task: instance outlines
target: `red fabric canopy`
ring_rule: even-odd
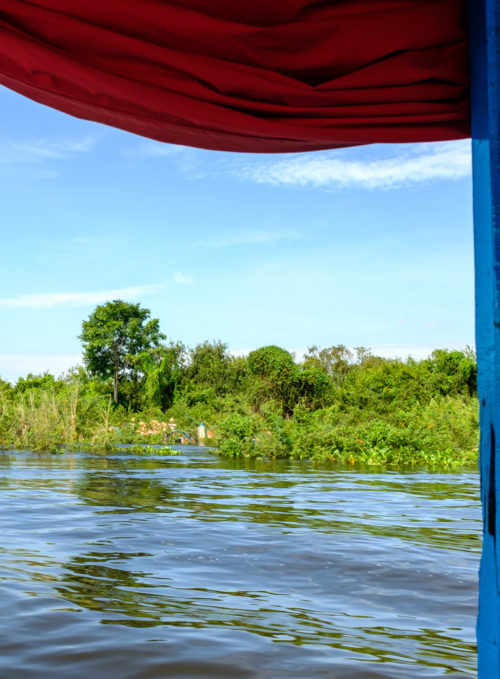
[[[0,83],[37,101],[79,117],[103,123],[162,141],[214,149],[256,152],[305,151],[365,143],[445,140],[469,136],[468,66],[466,0],[0,0]]]

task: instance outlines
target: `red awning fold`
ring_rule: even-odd
[[[306,151],[366,143],[446,140],[469,136],[468,59],[465,0],[254,0],[31,0],[2,0],[0,7],[0,83],[39,102],[82,118],[97,121],[161,141],[214,149],[253,152]]]

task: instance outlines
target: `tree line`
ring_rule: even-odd
[[[222,340],[206,341],[190,349],[179,341],[168,341],[148,309],[117,300],[98,306],[82,324],[81,339],[85,366],[74,368],[60,378],[47,374],[20,378],[14,386],[0,380],[0,444],[41,448],[49,436],[58,437],[58,444],[114,438],[125,442],[139,440],[136,422],[173,417],[180,427],[191,430],[202,421],[215,432],[217,446],[222,454],[248,456],[273,456],[353,463],[458,464],[476,461],[478,422],[476,390],[477,368],[473,351],[436,350],[423,361],[380,358],[361,346],[352,351],[340,343],[323,349],[312,345],[300,361],[280,346],[263,346],[245,356],[233,356]]]

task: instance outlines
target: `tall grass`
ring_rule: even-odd
[[[8,399],[0,398],[0,445],[11,448],[39,451],[54,451],[65,445],[71,445],[78,441],[97,442],[106,442],[110,435],[110,420],[112,409],[109,397],[84,395],[79,384],[71,384],[62,389],[54,388],[32,389],[19,393]]]

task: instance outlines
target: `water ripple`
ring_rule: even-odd
[[[475,625],[480,529],[479,482],[477,474],[313,469],[305,463],[227,461],[191,447],[175,458],[96,457],[89,455],[48,456],[27,454],[0,454],[0,507],[4,515],[3,545],[0,549],[0,589],[6,612],[0,638],[0,676],[4,679],[94,678],[146,679],[163,678],[314,679],[339,677],[350,679],[475,678]]]

